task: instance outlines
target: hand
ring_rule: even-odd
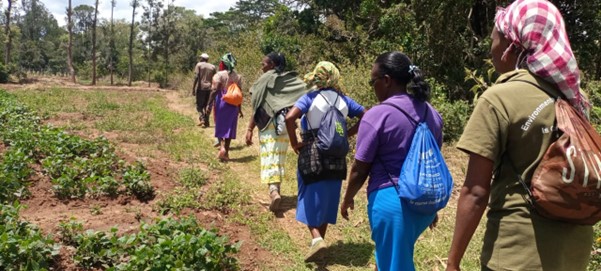
[[[301,142],[297,143],[298,144],[292,146],[292,147],[294,151],[298,156],[299,153],[301,148],[305,146],[307,144],[304,142]]]
[[[253,134],[252,130],[248,129],[246,135],[246,142],[247,146],[249,146],[253,144],[252,140],[252,136]]]
[[[432,222],[429,226],[430,230],[434,229],[437,225],[439,218],[437,213],[436,213],[434,218]]]
[[[193,88],[192,92],[192,96],[195,96],[196,92],[197,91]]]
[[[354,200],[352,199],[349,201],[343,200],[343,201],[340,208],[340,213],[343,218],[347,220],[349,220],[348,208],[349,209],[354,210]]]
[[[459,271],[461,270],[460,267],[457,266],[457,267],[449,265],[448,264],[445,270],[448,271]]]

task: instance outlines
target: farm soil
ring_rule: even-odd
[[[167,154],[156,150],[151,157],[135,157],[135,151],[140,145],[118,141],[119,133],[94,131],[90,134],[90,128],[86,132],[70,131],[85,138],[95,138],[100,135],[107,137],[116,147],[118,155],[129,163],[141,159],[151,174],[151,182],[158,195],[147,203],[128,196],[119,196],[115,198],[95,198],[60,200],[54,196],[49,178],[42,173],[40,165],[34,165],[35,172],[32,178],[30,188],[31,196],[21,202],[28,207],[21,211],[21,218],[39,226],[44,233],[51,234],[59,242],[58,226],[61,221],[67,221],[72,218],[83,223],[85,228],[100,231],[107,231],[114,227],[118,229],[118,234],[127,234],[137,232],[141,222],[151,223],[161,216],[153,207],[155,202],[165,193],[172,190],[176,185],[175,180],[179,169],[187,165],[183,163],[172,161]],[[195,210],[185,210],[182,215],[194,215],[200,224],[207,228],[216,228],[221,235],[227,236],[231,242],[243,242],[240,251],[236,256],[240,263],[242,270],[258,270],[266,265],[277,266],[281,263],[268,251],[260,247],[252,237],[250,230],[247,226],[228,221],[228,214],[217,211]],[[24,84],[1,84],[0,88],[12,91],[27,90],[42,90],[55,87],[82,90],[97,90],[121,92],[126,91],[149,92],[164,91],[154,87],[132,87],[86,86],[70,83],[64,78],[35,78]],[[57,270],[82,270],[73,263],[74,248],[63,244],[55,266]],[[56,126],[63,126],[71,122],[89,121],[80,113],[61,113],[46,121]],[[193,110],[193,105],[177,104],[178,100],[170,99],[170,106],[179,112]],[[7,148],[0,143],[0,154]],[[209,181],[209,185],[215,180],[213,175]],[[205,169],[207,165],[194,165]],[[170,96],[176,92],[164,92]]]

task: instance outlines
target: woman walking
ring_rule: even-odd
[[[298,100],[286,116],[286,126],[292,147],[297,154],[303,148],[310,148],[309,144],[314,140],[314,131],[319,129],[322,118],[331,106],[335,106],[344,116],[361,118],[365,112],[364,108],[352,99],[341,92],[340,84],[340,73],[333,63],[323,61],[318,63],[314,70],[303,78],[309,86],[315,86],[316,90],[307,93]],[[307,225],[312,237],[310,250],[304,260],[312,261],[319,257],[321,253],[327,246],[324,240],[328,225],[336,223],[340,194],[342,183],[342,178],[327,178],[307,183],[297,171],[298,185],[298,197],[296,219],[300,222]],[[301,117],[301,133],[304,141],[299,143],[295,132],[296,126],[295,121]],[[356,134],[359,125],[355,125],[346,132],[350,136]]]
[[[562,96],[576,109],[585,112],[588,106],[580,91],[579,70],[568,39],[562,16],[559,11],[551,2],[544,0],[517,0],[505,9],[498,9],[492,34],[491,52],[494,68],[500,75],[495,84],[481,95],[456,147],[469,154],[467,173],[458,202],[456,224],[447,264],[447,270],[460,270],[460,262],[488,204],[486,228],[480,259],[481,270],[530,270],[581,271],[586,270],[593,241],[593,226],[572,224],[544,218],[534,212],[526,200],[528,192],[520,182],[521,177],[528,186],[541,159],[553,141],[553,128],[556,124],[553,98]]]
[[[246,135],[246,144],[251,146],[254,127],[258,125],[259,135],[261,170],[261,183],[268,186],[271,201],[269,209],[275,212],[278,208],[281,200],[280,191],[280,185],[284,177],[284,169],[289,142],[284,120],[286,114],[295,101],[306,92],[305,83],[297,77],[297,73],[292,71],[286,72],[286,60],[283,54],[272,52],[264,57],[262,63],[262,70],[264,74],[251,86],[251,102],[253,109],[253,116],[250,120]]]
[[[429,226],[435,226],[436,215],[424,215],[410,210],[406,203],[399,198],[395,186],[399,181],[398,176],[412,141],[415,129],[415,123],[426,122],[440,147],[442,143],[442,120],[440,115],[427,101],[430,94],[430,88],[423,78],[420,71],[405,54],[395,51],[379,55],[372,67],[370,84],[374,89],[375,95],[380,103],[369,110],[362,119],[357,138],[355,160],[351,169],[348,186],[341,207],[341,216],[348,220],[348,209],[354,209],[354,198],[369,176],[367,188],[368,204],[367,208],[372,234],[372,239],[375,243],[376,270],[391,271],[389,270],[408,271],[415,270],[413,259],[414,245],[420,234]],[[408,116],[395,107],[405,110]]]
[[[238,116],[243,117],[240,104],[238,106],[227,103],[223,98],[227,91],[227,89],[231,84],[236,84],[242,89],[242,82],[241,78],[234,69],[236,61],[231,53],[226,53],[221,59],[219,66],[219,72],[216,73],[213,78],[212,92],[209,100],[215,104],[215,137],[220,139],[220,149],[218,153],[218,157],[220,161],[224,162],[229,160],[229,152],[231,140],[236,138]]]

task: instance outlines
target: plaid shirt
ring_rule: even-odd
[[[580,93],[580,76],[578,66],[570,45],[565,28],[565,24],[560,12],[551,2],[544,0],[517,0],[505,9],[499,7],[495,18],[495,24],[498,30],[515,45],[523,49],[526,65],[530,71],[558,87],[569,101],[571,105],[585,112],[590,105],[582,97]],[[505,52],[503,58],[510,51],[511,45]],[[519,62],[524,58],[520,57]]]

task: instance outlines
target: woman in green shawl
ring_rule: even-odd
[[[285,72],[286,61],[284,55],[280,53],[272,52],[264,57],[262,63],[262,69],[264,73],[253,85],[251,89],[251,102],[253,109],[253,116],[250,121],[246,135],[246,143],[251,146],[253,130],[256,125],[259,129],[259,137],[261,164],[261,183],[268,185],[271,202],[269,207],[271,211],[276,211],[281,200],[280,191],[280,185],[283,179],[285,160],[289,143],[284,121],[285,116],[288,110],[300,96],[306,93],[305,83],[297,77],[298,73],[291,71]]]

